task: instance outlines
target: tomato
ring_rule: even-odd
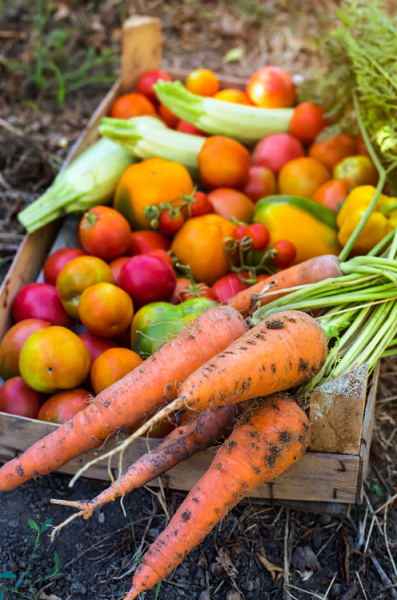
[[[71,260],[80,256],[84,256],[86,253],[78,248],[72,247],[64,247],[66,248],[61,248],[52,253],[46,260],[44,264],[44,271],[43,273],[45,282],[55,286],[56,284],[56,279],[59,273],[66,264]]]
[[[329,140],[315,143],[309,148],[309,157],[313,158],[322,163],[331,171],[337,163],[349,156],[353,156],[357,154],[357,145],[355,140],[350,135],[340,134]]]
[[[161,212],[159,219],[159,229],[162,234],[166,236],[171,237],[182,227],[185,221],[184,216],[181,211],[177,214],[173,216],[170,211],[166,209]]]
[[[175,130],[179,131],[179,132],[191,135],[196,135],[202,137],[208,136],[207,135],[207,134],[192,124],[184,120],[179,120]]]
[[[218,92],[220,88],[220,84],[218,79],[214,72],[208,69],[197,69],[190,73],[187,78],[185,84],[186,89],[195,94],[203,96],[212,96]]]
[[[8,330],[0,344],[0,377],[5,380],[19,375],[19,358],[22,347],[28,338],[35,332],[39,330],[50,326],[52,324],[47,321],[31,318],[19,322]]]
[[[324,117],[324,108],[317,104],[310,102],[302,102],[296,106],[289,124],[289,128],[292,135],[293,135],[303,143],[308,144],[312,143],[322,131],[329,123],[329,120]]]
[[[84,332],[78,336],[84,343],[89,351],[92,362],[105,351],[112,348],[118,347],[119,345],[115,340],[107,339],[98,337],[89,332]]]
[[[91,383],[96,394],[98,394],[111,385],[121,379],[142,363],[143,359],[133,351],[126,348],[114,348],[108,350],[103,353],[93,362],[91,370]]]
[[[190,266],[192,274],[195,280],[211,285],[218,279],[229,272],[230,268],[224,246],[224,239],[232,236],[236,225],[215,214],[207,214],[187,221],[174,237],[171,248],[172,252],[176,255],[180,263]]]
[[[149,431],[149,437],[152,438],[162,439],[171,433],[175,429],[176,425],[176,418],[174,414],[170,414],[166,419],[155,424]],[[136,431],[150,419],[154,415],[150,415],[132,427],[128,429],[127,433],[130,435]]]
[[[346,198],[349,192],[348,186],[345,181],[333,179],[322,185],[315,193],[311,199],[332,210],[336,213],[338,212],[338,204]]]
[[[351,188],[363,185],[371,185],[376,186],[378,181],[378,173],[372,161],[366,156],[351,156],[344,159],[335,166],[333,170],[333,175],[334,179],[345,181],[346,184]]]
[[[45,399],[45,395],[30,388],[21,377],[13,377],[5,382],[0,388],[0,412],[11,414],[34,419],[36,418],[41,406]]]
[[[211,136],[206,139],[198,155],[198,165],[200,173],[200,177],[203,185],[210,189],[226,187],[227,188],[239,188],[244,186],[248,179],[250,164],[250,155],[247,149],[241,144],[233,139],[221,136]]]
[[[310,199],[321,185],[330,180],[331,176],[329,171],[323,164],[312,158],[307,157],[303,157],[292,160],[283,167],[279,175],[279,192],[283,195],[288,195],[297,196]]]
[[[287,240],[279,240],[272,245],[277,252],[276,256],[271,259],[278,268],[283,269],[290,267],[293,263],[295,259],[296,255],[296,248],[292,243]]]
[[[366,147],[366,145],[363,136],[361,132],[360,131],[356,139],[357,149],[358,154],[362,156],[367,156],[368,158],[372,158]]]
[[[170,302],[171,304],[176,305],[180,304],[182,302],[181,298],[181,294],[183,290],[187,290],[191,284],[191,283],[190,279],[181,277],[182,278],[177,278],[177,282],[171,299]]]
[[[163,71],[159,70],[152,70],[146,72],[142,75],[141,75],[136,84],[136,92],[144,95],[148,98],[153,102],[157,102],[157,97],[155,92],[152,86],[160,80],[167,81],[172,81],[171,76],[167,73]]]
[[[134,306],[136,310],[151,302],[169,301],[171,298],[176,285],[176,276],[172,268],[163,260],[154,256],[146,255],[139,255],[132,258],[123,265],[120,274],[120,287],[127,292],[132,299]]]
[[[85,213],[79,224],[79,233],[82,246],[87,253],[98,257],[106,261],[111,261],[125,254],[130,246],[131,229],[128,222],[120,213],[113,209],[106,206],[96,206]]]
[[[60,424],[63,424],[73,418],[75,414],[87,407],[91,396],[90,392],[82,388],[76,388],[59,392],[50,397],[41,407],[37,417],[38,420]]]
[[[270,233],[266,227],[259,223],[256,223],[249,226],[246,232],[246,236],[252,239],[252,244],[251,249],[255,251],[265,249],[268,245],[270,241]]]
[[[114,198],[114,208],[120,212],[129,222],[133,229],[146,229],[150,227],[150,220],[144,216],[144,209],[150,205],[170,202],[179,197],[192,193],[194,187],[192,179],[188,171],[183,165],[176,162],[164,160],[160,158],[151,158],[132,165],[125,170],[118,184]]]
[[[237,241],[241,240],[243,237],[247,236],[248,225],[238,225],[235,229],[232,234],[232,237]]]
[[[89,332],[100,337],[111,338],[121,333],[127,329],[132,321],[133,313],[133,305],[131,299],[127,293],[113,284],[102,282],[87,288],[81,295],[78,307],[79,318]]]
[[[251,222],[252,220],[255,208],[253,202],[243,193],[233,189],[223,188],[219,188],[209,193],[208,198],[213,208],[214,212],[225,219],[229,220],[233,217],[240,221],[247,222]]]
[[[174,263],[172,258],[169,253],[164,250],[160,249],[156,249],[148,253],[149,256],[153,256],[158,258],[162,260],[167,264],[173,269],[174,269]]]
[[[27,319],[39,319],[50,322],[53,325],[57,325],[70,328],[73,324],[73,320],[65,310],[58,296],[57,289],[52,285],[45,283],[31,283],[24,286],[16,295],[12,305],[12,314],[15,321],[18,322]]]
[[[142,230],[131,233],[129,252],[130,256],[149,253],[154,250],[161,249],[167,252],[170,248],[170,241],[166,237],[155,231],[151,230]]]
[[[20,354],[19,365],[21,376],[30,387],[40,392],[52,393],[59,389],[66,389],[79,386],[86,378],[90,370],[91,362],[89,351],[82,340],[74,333],[64,327],[52,326],[38,331],[32,334],[25,343]]]
[[[240,278],[237,273],[231,273],[221,278],[212,285],[211,289],[214,295],[215,300],[223,304],[225,304],[238,293],[243,290],[248,288],[249,286],[242,282]]]
[[[165,105],[160,103],[158,110],[160,116],[167,125],[169,127],[173,129],[175,129],[179,121],[179,117],[178,117],[169,110]]]
[[[268,168],[261,166],[251,166],[249,170],[249,176],[246,185],[242,188],[242,192],[254,202],[259,200],[264,197],[272,195],[276,192],[276,181],[274,173]]]
[[[216,93],[213,98],[221,101],[240,104],[245,105],[252,106],[252,103],[246,94],[242,91],[238,89],[230,88],[228,89],[224,89]]]
[[[304,157],[304,150],[300,141],[291,135],[286,133],[279,134],[273,134],[266,137],[259,141],[254,150],[252,160],[254,166],[261,166],[271,170],[275,174],[280,172],[284,165],[296,158]]]
[[[113,275],[111,268],[102,259],[91,256],[85,256],[74,259],[67,264],[58,275],[57,282],[57,288],[59,296],[63,306],[68,313],[78,319],[78,306],[80,297],[84,290],[91,286],[101,282],[114,283]]]
[[[132,93],[123,95],[116,99],[111,108],[110,113],[110,118],[123,119],[129,119],[135,117],[147,115],[150,116],[157,116],[156,109],[147,97],[139,93]]]
[[[251,101],[256,105],[265,108],[279,108],[290,107],[294,105],[296,97],[296,93],[295,86],[290,75],[280,68],[275,66],[267,66],[259,69],[252,75],[248,82],[246,89],[247,94]]]
[[[181,302],[185,302],[185,301],[200,297],[207,298],[211,300],[215,299],[214,295],[211,289],[205,283],[200,283],[196,284],[196,291],[193,287],[190,282],[190,285],[181,290],[180,295]]]
[[[110,266],[113,276],[115,285],[119,285],[119,277],[121,268],[125,262],[129,260],[130,256],[124,256],[116,259],[109,263],[109,268]]]
[[[196,191],[193,196],[196,202],[191,203],[187,209],[188,217],[194,217],[201,216],[205,214],[213,213],[214,211],[213,207],[206,194],[200,191]]]

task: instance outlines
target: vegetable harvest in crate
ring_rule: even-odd
[[[130,92],[119,97],[99,126],[100,139],[57,176],[48,191],[18,215],[29,233],[66,214],[80,213],[75,245],[58,249],[44,262],[43,282],[30,283],[19,290],[12,304],[13,325],[0,344],[0,411],[60,424],[57,429],[0,468],[0,492],[10,491],[29,480],[54,471],[119,433],[115,446],[83,465],[69,484],[100,461],[117,459],[119,478],[91,501],[52,500],[78,510],[53,531],[53,535],[78,516],[89,518],[95,510],[145,484],[213,444],[221,443],[209,469],[195,485],[163,531],[144,556],[126,598],[131,600],[169,575],[183,559],[243,497],[286,471],[304,454],[310,442],[310,423],[305,411],[314,389],[367,363],[371,374],[380,358],[397,353],[397,153],[395,57],[397,53],[396,19],[388,20],[377,2],[345,2],[340,14],[342,23],[324,49],[332,75],[320,82],[305,82],[298,91],[288,72],[269,64],[251,75],[245,90],[222,89],[214,72],[197,68],[182,84],[161,71],[144,73]],[[132,464],[123,465],[124,451],[142,435],[163,438],[159,445]],[[374,31],[381,31],[388,52],[380,51]]]

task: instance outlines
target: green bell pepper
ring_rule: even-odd
[[[210,308],[218,305],[218,303],[207,298],[198,297],[184,302],[176,306],[166,302],[156,302],[148,304],[140,309],[135,315],[131,327],[131,348],[142,357],[146,358],[151,355],[168,341],[173,338],[196,319],[200,315]]]

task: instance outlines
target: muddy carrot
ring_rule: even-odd
[[[296,286],[305,285],[322,281],[329,278],[341,277],[343,274],[339,267],[340,260],[335,256],[331,255],[324,255],[309,260],[284,270],[240,292],[233,298],[229,301],[229,305],[233,307],[246,317],[249,313],[250,305],[254,295],[261,293],[264,288],[268,288],[269,293],[270,292],[292,288]],[[281,291],[280,294],[273,294],[260,300],[259,307],[284,295]]]
[[[168,342],[154,354],[125,377],[102,392],[84,409],[75,415],[75,417],[35,444],[19,457],[8,462],[0,470],[0,491],[9,491],[31,479],[48,473],[64,465],[72,459],[97,446],[121,428],[134,425],[157,408],[174,399],[177,395],[177,387],[194,371],[212,357],[226,349],[228,345],[247,331],[247,326],[239,313],[230,307],[216,307],[205,312],[180,334]]]
[[[220,520],[243,498],[249,494],[259,485],[270,481],[284,472],[304,454],[309,442],[309,423],[306,414],[294,401],[278,396],[259,401],[256,406],[247,410],[229,438],[217,453],[210,468],[193,488],[172,518],[169,524],[147,551],[133,578],[133,586],[124,600],[133,600],[143,591],[151,588],[170,574],[182,561],[189,552],[202,541]]]

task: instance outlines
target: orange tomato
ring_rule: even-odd
[[[76,388],[57,393],[49,398],[41,407],[37,416],[37,420],[62,424],[73,418],[76,413],[87,407],[90,396],[90,392],[82,388]]]
[[[266,66],[256,71],[251,77],[248,82],[246,90],[248,96],[255,105],[265,108],[279,108],[290,107],[294,105],[296,97],[296,91],[295,86],[290,75],[280,68],[275,66]]]
[[[177,233],[172,243],[171,250],[177,257],[180,263],[190,266],[193,277],[196,281],[205,283],[210,286],[221,277],[229,272],[230,268],[224,246],[224,239],[231,237],[235,228],[234,224],[218,215],[208,214],[203,216],[189,219]]]
[[[81,294],[89,287],[101,282],[114,283],[112,271],[110,267],[102,259],[91,256],[83,256],[72,260],[62,269],[57,278],[57,289],[60,300],[67,313],[75,318],[78,318],[78,306]]]
[[[19,375],[19,357],[23,346],[29,337],[38,330],[51,326],[50,322],[39,319],[31,318],[22,320],[9,329],[3,338],[0,345],[0,377],[5,380],[15,377]]]
[[[324,165],[313,158],[306,157],[302,157],[293,160],[286,164],[282,169],[279,175],[278,186],[279,184],[279,193],[283,195],[290,195],[302,197],[310,199],[319,187],[326,182],[331,179],[330,173]]]
[[[221,101],[246,105],[252,106],[252,103],[246,94],[242,91],[238,89],[231,88],[225,89],[218,92],[213,96],[213,98]]]
[[[142,363],[143,359],[133,351],[126,348],[111,348],[103,353],[93,362],[90,375],[93,388],[96,394],[98,394],[105,389],[125,376]]]
[[[349,192],[346,182],[339,180],[330,180],[319,187],[311,199],[332,210],[336,213],[338,212],[338,204],[346,198]]]
[[[248,180],[250,164],[250,155],[247,149],[240,143],[232,139],[221,136],[211,136],[206,139],[198,155],[198,163],[201,181],[206,187],[211,189],[220,187],[237,188],[243,187]]]
[[[361,132],[360,131],[356,139],[357,147],[358,154],[361,156],[366,156],[369,158],[371,158],[370,154],[367,149],[365,143],[364,139]]]
[[[103,282],[90,287],[85,290],[81,296],[78,307],[79,318],[89,332],[100,337],[111,338],[116,336],[126,330],[132,321],[133,313],[133,304],[129,295],[122,289],[112,284]]]
[[[350,135],[340,134],[329,140],[315,143],[309,148],[309,157],[315,159],[325,165],[329,170],[333,170],[334,166],[346,157],[356,155],[357,153],[357,145],[355,140]]]
[[[324,108],[317,104],[310,102],[302,102],[295,108],[289,124],[289,129],[292,135],[293,135],[303,143],[308,144],[313,142],[329,122],[330,121],[324,118]]]
[[[176,162],[164,160],[160,158],[151,158],[130,166],[124,172],[118,184],[114,198],[114,208],[120,212],[127,220],[133,229],[150,229],[150,222],[144,215],[144,208],[152,204],[167,203],[184,194],[190,194],[194,187],[190,174],[184,166]]]
[[[129,119],[134,117],[146,115],[153,116],[157,115],[155,108],[151,101],[145,96],[139,93],[131,93],[120,96],[113,104],[110,111],[110,117],[121,119]]]
[[[366,156],[351,156],[346,158],[336,165],[333,170],[333,175],[334,179],[344,180],[350,188],[352,188],[363,185],[371,185],[376,186],[378,179],[378,172],[370,159]]]
[[[79,234],[81,243],[84,249],[87,253],[98,257],[106,261],[110,261],[121,256],[126,253],[130,245],[131,229],[127,220],[117,211],[112,208],[105,206],[95,206],[85,213],[79,224]]]
[[[91,364],[90,354],[85,344],[78,336],[68,329],[56,325],[34,332],[25,343],[20,354],[19,365],[21,375],[24,380],[31,388],[41,392],[52,393],[59,389],[67,389],[79,386],[86,378],[89,372]]]
[[[165,105],[160,103],[158,110],[160,116],[170,128],[175,129],[179,121],[179,117],[178,117],[171,112]]]
[[[246,195],[236,190],[228,188],[219,188],[208,194],[208,198],[213,208],[215,213],[228,220],[232,217],[235,217],[236,219],[245,223],[251,223],[255,209],[254,204]]]
[[[218,92],[220,88],[220,84],[218,79],[214,72],[210,70],[206,69],[197,69],[189,74],[187,78],[185,83],[185,87],[191,92],[198,95],[205,96],[212,96]]]
[[[152,438],[164,438],[175,429],[176,425],[176,418],[174,414],[170,414],[166,419],[155,424],[149,431],[148,435]],[[128,429],[127,433],[130,435],[136,431],[150,419],[154,415],[150,415],[136,424],[132,427]]]
[[[242,188],[242,192],[252,200],[255,202],[264,197],[275,194],[277,189],[275,174],[269,169],[262,166],[251,166],[249,170],[249,176],[246,185]]]

